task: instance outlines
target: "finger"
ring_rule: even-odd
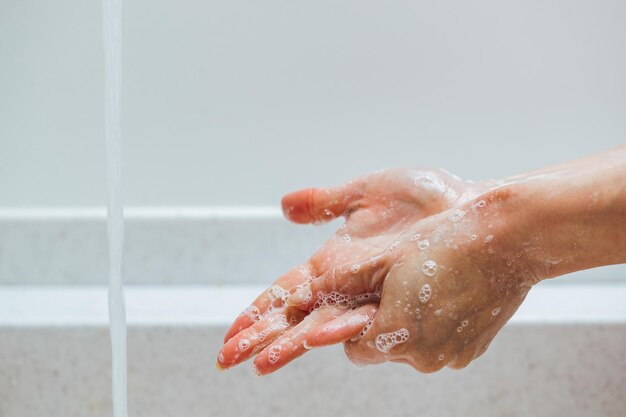
[[[377,336],[385,333],[381,328],[380,320],[375,319],[359,332],[359,337],[355,339],[349,339],[344,342],[344,350],[349,360],[359,366],[363,365],[378,364],[391,360],[391,356],[390,351],[396,346],[381,346],[379,342],[376,348]]]
[[[354,181],[341,186],[332,188],[310,188],[304,189],[285,195],[282,200],[282,208],[285,216],[293,222],[302,224],[326,222],[345,214],[359,195],[360,182]]]
[[[260,352],[255,359],[254,364],[257,374],[264,375],[274,372],[305,353],[310,348],[306,343],[308,333],[313,329],[327,322],[332,321],[347,312],[346,308],[332,307],[326,307],[314,311],[308,315],[296,326],[288,332],[284,334]]]
[[[318,326],[310,330],[305,341],[309,347],[320,347],[339,343],[362,336],[367,332],[367,327],[372,321],[377,310],[377,304],[367,304],[351,310],[329,322]]]
[[[292,290],[286,299],[287,305],[296,306],[302,310],[309,311],[318,307],[330,305],[338,305],[342,307],[351,307],[373,301],[378,301],[380,297],[380,288],[384,278],[389,271],[384,257],[379,256],[362,263],[358,263],[336,267],[307,283]]]
[[[270,287],[256,298],[256,300],[237,317],[227,332],[224,338],[224,343],[241,331],[251,326],[260,320],[263,315],[267,313],[270,308],[279,308],[283,305],[289,289],[296,287],[305,283],[311,279],[310,268],[308,265],[302,265],[291,270],[282,276]]]
[[[271,313],[261,321],[257,322],[248,328],[240,332],[228,340],[218,355],[218,360],[217,364],[220,369],[226,369],[245,361],[276,338],[301,322],[305,315],[302,311],[291,308],[281,312]]]

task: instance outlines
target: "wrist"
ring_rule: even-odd
[[[605,265],[626,262],[626,190],[624,168],[618,166],[582,176],[542,179],[506,185],[497,190],[502,197],[499,209],[503,212],[502,216],[508,243],[522,253],[523,258],[534,272],[538,281],[575,271]]]

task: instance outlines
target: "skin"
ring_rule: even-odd
[[[313,348],[343,342],[348,358],[357,364],[372,364],[390,361],[405,363],[422,372],[434,372],[445,366],[461,369],[485,352],[493,338],[515,312],[531,288],[541,280],[592,267],[626,262],[626,146],[603,154],[498,181],[467,182],[438,169],[401,169],[379,172],[331,189],[305,189],[283,197],[285,217],[297,223],[321,223],[344,215],[346,222],[309,260],[281,277],[236,319],[226,335],[217,362],[219,369],[232,367],[256,355],[254,366],[259,375],[271,373]]]

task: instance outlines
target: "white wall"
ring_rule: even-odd
[[[441,166],[468,178],[501,176],[612,147],[626,141],[626,3],[618,0],[580,1],[561,0],[469,1],[388,1],[128,0],[124,7],[124,158],[125,202],[130,205],[181,205],[276,204],[282,193],[304,186],[334,184],[354,176],[385,167],[427,164]],[[0,207],[103,205],[105,201],[103,125],[103,70],[100,1],[0,0]]]

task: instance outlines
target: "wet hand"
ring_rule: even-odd
[[[524,257],[524,251],[508,240],[507,225],[498,216],[503,210],[499,208],[502,193],[495,191],[442,213],[417,222],[390,249],[364,262],[363,275],[350,269],[338,270],[315,279],[286,300],[289,305],[296,305],[304,311],[314,310],[332,293],[353,296],[370,293],[382,289],[381,298],[374,316],[356,336],[344,342],[346,353],[353,362],[360,364],[371,364],[389,361],[406,363],[423,372],[433,372],[445,366],[462,369],[485,351],[495,336],[517,309],[537,279]],[[323,346],[336,341],[327,336],[336,331],[337,323],[308,331],[306,342],[310,347]]]
[[[381,295],[380,288],[371,284],[383,282],[385,269],[381,267],[389,258],[408,231],[421,220],[468,201],[486,189],[484,184],[465,182],[441,170],[388,170],[357,179],[340,187],[328,189],[307,189],[286,196],[283,200],[283,210],[288,218],[297,223],[322,223],[343,215],[347,220],[339,229],[308,261],[285,274],[255,300],[252,305],[237,318],[225,336],[225,344],[218,357],[218,368],[231,367],[259,353],[255,361],[257,371],[264,374],[274,371],[305,352],[310,333],[318,335],[315,343],[329,344],[342,342],[357,337],[374,315]],[[330,291],[321,300],[318,293],[311,292],[305,306],[286,305],[286,301],[290,294],[302,291],[310,283],[341,275],[351,276],[352,290],[344,293]]]

